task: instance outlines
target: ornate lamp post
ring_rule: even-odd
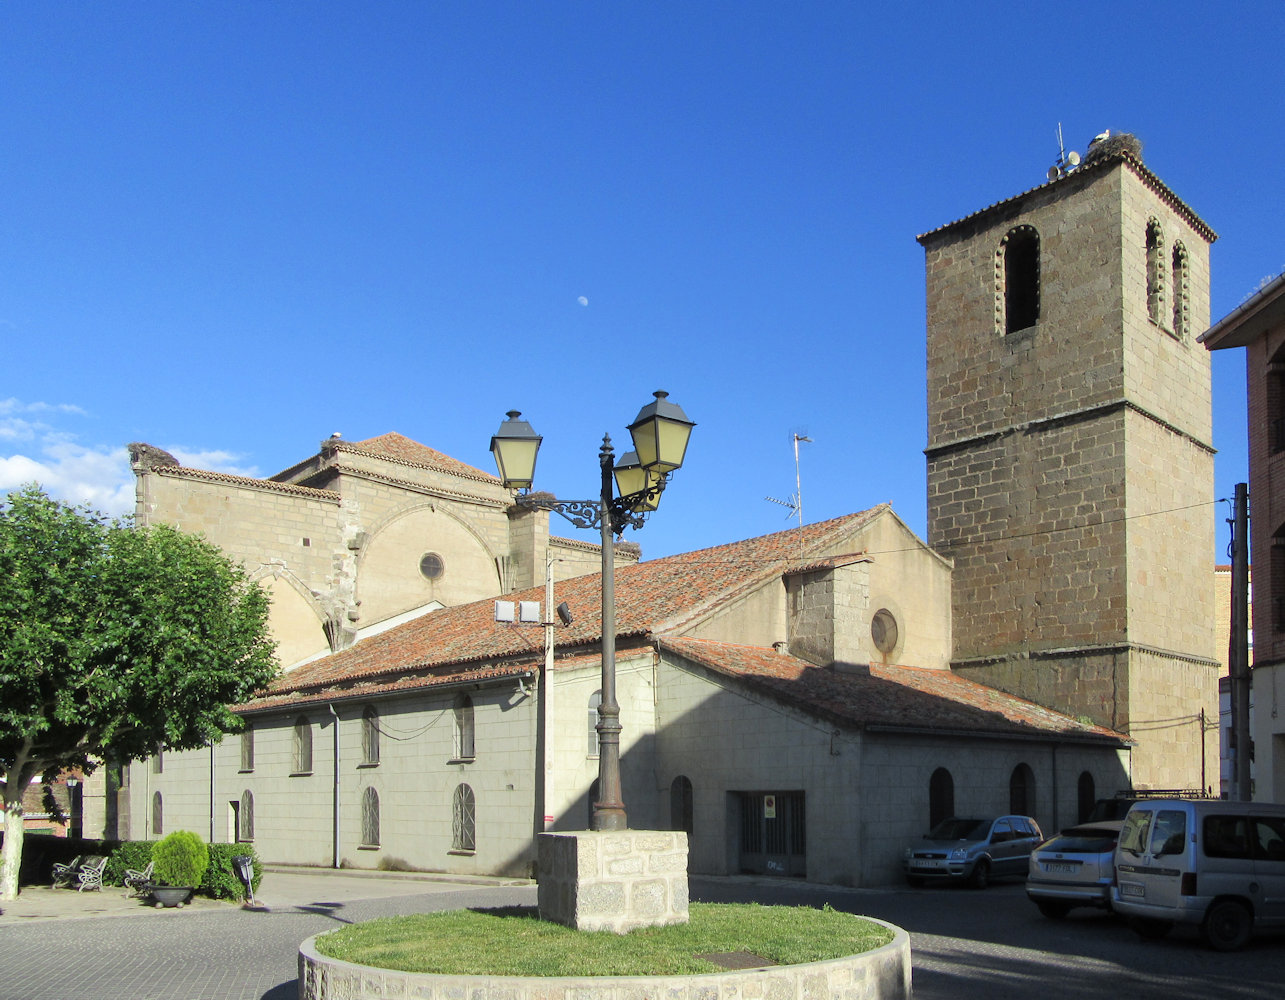
[[[660,390],[653,401],[643,407],[629,429],[635,448],[613,466],[614,452],[609,435],[604,435],[599,457],[601,483],[599,499],[562,501],[521,494],[515,498],[519,505],[555,511],[580,528],[600,528],[602,553],[602,601],[601,682],[602,697],[597,726],[600,753],[598,801],[594,802],[593,830],[624,830],[629,827],[621,794],[619,759],[621,725],[615,680],[615,617],[613,536],[620,535],[626,527],[641,528],[648,513],[656,509],[670,474],[682,466],[693,422]],[[527,491],[533,482],[536,459],[541,439],[517,411],[510,411],[490,443],[504,486]],[[613,472],[620,495],[612,487]]]

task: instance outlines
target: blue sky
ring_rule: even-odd
[[[1213,320],[1285,267],[1285,155],[1278,72],[1285,3],[894,4],[877,13],[857,3],[15,3],[0,10],[0,323],[0,490],[38,479],[54,494],[118,513],[133,508],[125,443],[139,439],[171,450],[187,464],[266,477],[309,455],[334,430],[352,441],[394,430],[490,471],[489,439],[508,409],[518,408],[545,438],[535,485],[568,498],[593,495],[602,433],[627,443],[626,424],[662,388],[698,423],[685,464],[646,529],[630,536],[651,557],[788,528],[787,510],[764,499],[794,492],[793,433],[800,433],[804,519],[814,522],[887,500],[921,536],[925,523],[924,276],[916,235],[1042,183],[1056,156],[1059,121],[1070,149],[1106,128],[1138,134],[1147,164],[1221,236],[1212,249]],[[1215,497],[1247,478],[1243,351],[1214,355]]]

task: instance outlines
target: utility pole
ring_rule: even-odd
[[[1250,769],[1251,736],[1249,714],[1251,677],[1248,659],[1248,598],[1249,574],[1247,529],[1248,519],[1247,485],[1242,483],[1235,486],[1233,518],[1230,632],[1228,663],[1231,687],[1232,741],[1235,748],[1233,799],[1246,802],[1252,799]]]

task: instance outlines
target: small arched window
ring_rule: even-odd
[[[997,309],[1002,315],[1000,329],[1007,335],[1036,326],[1040,316],[1040,239],[1037,231],[1031,225],[1020,225],[1005,235],[997,252]]]
[[[453,798],[452,817],[452,840],[453,850],[463,852],[474,852],[476,848],[476,810],[474,792],[468,784],[461,784],[456,787]]]
[[[374,787],[368,787],[363,791],[361,816],[362,822],[361,847],[376,847],[380,845],[380,804],[378,792]]]
[[[1019,763],[1014,769],[1010,778],[1010,812],[1014,814],[1033,816],[1036,802],[1034,773],[1026,763]]]
[[[938,824],[954,815],[954,800],[953,777],[947,769],[943,767],[935,770],[930,777],[929,790],[929,804],[930,808],[929,829],[935,828]]]
[[[301,716],[296,719],[293,732],[294,741],[293,754],[294,774],[310,774],[313,768],[312,749],[312,725],[306,716]]]
[[[245,772],[252,772],[255,766],[254,759],[254,727],[252,722],[246,720],[240,736],[240,771]]]
[[[1183,339],[1187,336],[1189,324],[1188,288],[1189,284],[1189,265],[1187,251],[1182,243],[1175,241],[1172,258],[1172,307],[1173,321],[1172,332],[1178,339]]]
[[[474,710],[471,698],[467,695],[460,695],[456,700],[454,705],[455,735],[454,742],[455,760],[471,760],[475,757],[474,718]]]
[[[1153,219],[1148,222],[1146,230],[1146,250],[1147,306],[1149,319],[1158,325],[1162,325],[1164,317],[1164,282],[1165,278],[1164,243],[1163,231],[1158,221]]]
[[[156,836],[164,833],[163,812],[163,804],[162,795],[160,791],[153,792],[152,803],[152,834]]]
[[[254,800],[252,792],[248,789],[243,792],[240,803],[237,827],[237,840],[245,842],[253,841],[255,836]]]
[[[588,704],[588,726],[587,730],[588,750],[588,756],[593,757],[599,756],[599,736],[597,728],[599,720],[599,710],[602,700],[602,690],[597,690],[590,696]]]
[[[673,779],[670,792],[671,806],[671,828],[675,830],[683,830],[689,837],[693,834],[694,823],[693,785],[688,777],[680,775]]]
[[[1085,771],[1080,774],[1077,784],[1077,810],[1078,822],[1082,823],[1087,821],[1096,801],[1096,794],[1095,783],[1092,773]]]
[[[364,708],[362,718],[362,746],[363,764],[378,764],[380,759],[379,724],[378,713],[374,706],[369,705]]]

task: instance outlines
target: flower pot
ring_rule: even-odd
[[[185,904],[196,889],[189,887],[183,887],[151,885],[149,891],[157,907],[179,907]]]

